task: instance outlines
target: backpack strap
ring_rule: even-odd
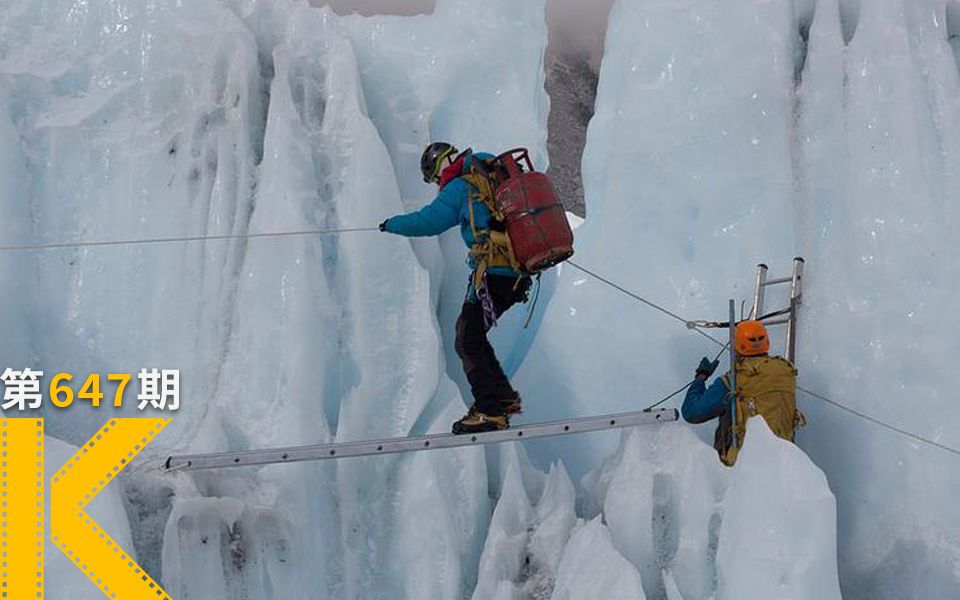
[[[474,290],[479,290],[484,287],[485,275],[489,267],[508,266],[518,272],[522,272],[522,268],[516,259],[510,239],[506,232],[489,229],[478,229],[475,217],[474,202],[478,200],[483,202],[494,220],[503,221],[503,216],[494,203],[495,183],[489,169],[482,159],[473,156],[468,173],[461,176],[473,188],[468,191],[468,207],[469,221],[474,241],[469,253],[475,260],[477,265],[473,277]]]

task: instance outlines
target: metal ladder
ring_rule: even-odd
[[[469,446],[565,435],[678,421],[677,409],[656,409],[580,418],[521,426],[507,430],[470,434],[435,434],[412,437],[348,442],[243,451],[171,456],[164,461],[162,469],[169,472],[258,465],[277,464],[316,460],[324,460],[405,452]]]
[[[801,257],[794,257],[792,274],[788,277],[767,279],[768,267],[764,262],[757,265],[753,307],[749,314],[749,319],[762,321],[767,328],[778,325],[786,325],[785,356],[791,363],[795,363],[798,309],[802,299],[802,281],[805,260]],[[738,360],[734,341],[736,324],[735,303],[734,299],[729,299],[729,318],[727,322],[702,321],[688,321],[688,327],[717,328],[727,328],[729,333],[728,343],[730,358],[729,380],[731,389],[736,391],[736,370],[734,366]],[[790,283],[789,307],[768,313],[763,313],[766,287]],[[730,412],[736,422],[736,404],[733,400],[735,394],[731,394]],[[736,428],[733,428],[734,444],[738,442]]]
[[[801,257],[794,257],[793,262],[793,270],[791,276],[767,280],[768,266],[762,263],[757,265],[755,293],[753,307],[750,314],[750,319],[763,320],[767,327],[778,325],[786,325],[785,356],[791,363],[795,363],[797,329],[796,325],[798,309],[802,298],[802,280],[805,260]],[[763,307],[766,287],[780,284],[790,284],[789,307],[765,316]]]
[[[796,346],[796,324],[799,306],[802,300],[802,283],[805,260],[801,257],[794,257],[793,262],[793,270],[791,276],[774,279],[767,279],[768,265],[761,263],[757,265],[756,280],[753,305],[747,318],[761,321],[768,327],[779,325],[787,325],[786,342],[784,356],[794,363]],[[768,286],[790,283],[789,307],[764,314],[765,291]],[[730,299],[729,321],[724,322],[699,320],[686,322],[689,329],[716,328],[729,329],[730,333],[729,347],[733,349],[733,335],[736,324],[735,301]]]

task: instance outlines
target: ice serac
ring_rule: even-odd
[[[231,338],[203,435],[194,442],[211,448],[248,448],[390,437],[444,430],[465,407],[444,373],[436,323],[430,304],[428,278],[405,239],[371,231],[261,241],[244,247],[230,326]],[[411,597],[458,598],[469,588],[487,506],[486,493],[475,485],[487,479],[479,448],[426,456],[396,455],[325,464],[269,468],[241,475],[215,474],[178,493],[164,543],[165,555],[179,556],[180,573],[193,572],[192,553],[205,549],[189,542],[206,529],[225,532],[215,538],[214,575],[176,577],[178,571],[164,567],[176,589],[225,597],[279,598],[313,589],[316,597],[387,598],[404,589]],[[270,102],[249,232],[349,229],[374,225],[386,212],[403,210],[388,156],[368,116],[351,43],[338,32],[331,12],[298,5],[264,5],[241,13],[269,59]],[[283,560],[274,558],[282,546]]]
[[[541,497],[535,508],[537,525],[530,539],[530,551],[532,560],[554,576],[557,572],[563,549],[568,541],[572,529],[576,522],[574,486],[561,462],[551,466]]]
[[[787,597],[798,600],[841,599],[837,570],[836,549],[836,505],[825,476],[797,446],[775,436],[761,417],[754,417],[748,422],[746,438],[723,501],[723,522],[720,529],[717,563],[719,579],[719,597],[749,600]]]
[[[255,42],[243,23],[221,4],[208,0],[178,4],[137,1],[79,3],[57,0],[42,3],[0,2],[0,88],[17,133],[9,150],[23,158],[21,175],[3,183],[21,196],[13,215],[24,218],[16,232],[33,242],[92,241],[231,234],[243,231],[250,205],[262,110]],[[63,249],[34,253],[35,267],[30,277],[31,343],[38,359],[31,368],[74,373],[136,372],[142,368],[180,369],[182,387],[199,401],[184,401],[179,418],[147,452],[188,439],[215,384],[216,361],[227,333],[225,327],[239,245],[229,240],[205,244],[187,243]],[[75,444],[84,440],[103,423],[96,411],[73,410],[69,415],[55,411],[48,415],[47,430]],[[139,415],[131,385],[122,415]],[[185,55],[193,56],[188,67],[182,62]]]
[[[801,251],[812,260],[803,312],[799,364],[803,386],[835,401],[946,446],[960,448],[960,433],[955,425],[955,395],[948,391],[960,337],[952,299],[957,295],[959,262],[955,259],[960,209],[955,200],[960,192],[960,120],[958,64],[950,40],[957,35],[957,3],[936,0],[904,3],[886,1],[851,3],[820,0],[816,5],[800,93],[801,118],[798,124],[804,186]],[[841,574],[845,595],[858,598],[939,598],[960,587],[960,513],[947,507],[954,506],[960,471],[955,455],[914,441],[811,399],[803,404],[811,423],[799,441],[826,473],[838,500]]]
[[[479,567],[477,585],[472,596],[472,600],[487,600],[495,597],[502,582],[508,582],[512,586],[519,578],[533,522],[534,512],[523,483],[518,462],[514,454],[506,467],[505,476],[498,502],[491,521]]]
[[[726,318],[727,297],[748,295],[750,272],[754,263],[788,264],[793,255],[793,181],[791,151],[794,30],[789,3],[640,1],[624,0],[612,8],[594,115],[589,127],[583,163],[583,182],[589,218],[577,232],[575,261],[685,318]],[[689,379],[698,358],[719,348],[668,316],[630,298],[575,269],[564,267],[534,346],[518,376],[519,388],[535,387],[544,402],[530,401],[527,413],[533,421],[553,416],[597,414],[641,408],[674,391]],[[537,444],[544,458],[560,455],[576,479],[615,447],[615,436],[593,436],[573,441],[562,440]]]
[[[640,572],[647,597],[662,598],[674,586],[688,598],[706,598],[716,593],[715,555],[721,512],[720,507],[729,474],[717,459],[716,453],[686,428],[671,427],[658,430],[638,428],[624,433],[620,448],[601,467],[587,475],[580,484],[583,489],[582,505],[588,517],[601,511],[615,548]]]
[[[103,593],[71,559],[47,535],[44,550],[44,597],[50,600],[99,600],[104,597]],[[131,538],[130,528],[120,485],[115,483],[102,490],[87,506],[85,511],[128,555],[136,559],[136,555]],[[46,436],[44,443],[44,473],[47,480],[51,479],[80,449],[51,436]],[[50,486],[46,486],[46,505],[50,506]],[[48,513],[46,531],[50,531]]]
[[[609,530],[602,523],[599,516],[575,529],[561,559],[556,586],[551,596],[551,600],[579,600],[589,598],[603,598],[611,600],[646,600],[639,575],[633,565],[617,552],[611,541]]]
[[[483,454],[468,448],[441,453],[416,453],[398,466],[397,487],[404,491],[397,499],[396,528],[390,542],[391,569],[395,571],[395,587],[389,592],[392,597],[461,599],[476,585],[476,567],[482,548],[485,523],[481,516],[489,514],[491,505],[487,491]],[[458,403],[450,402],[435,418],[429,430],[433,433],[446,432],[450,422],[460,417]],[[444,384],[455,395],[455,385],[449,380]]]
[[[353,44],[358,58],[369,113],[389,153],[405,210],[418,209],[435,197],[436,186],[423,183],[419,168],[420,153],[431,140],[446,140],[460,148],[495,153],[519,146],[528,146],[537,169],[547,169],[546,126],[550,103],[544,89],[543,57],[547,33],[544,18],[544,0],[518,3],[506,0],[479,3],[469,0],[438,1],[431,16],[362,18],[358,16],[344,18],[339,24]],[[439,251],[433,239],[412,241],[423,265],[429,269],[443,335],[447,372],[465,393],[469,389],[454,348],[454,328],[466,291],[469,272],[465,264],[466,250],[456,227],[439,238]],[[536,331],[536,321],[529,329],[523,330],[524,310],[521,306],[508,312],[490,336],[508,376],[513,374],[523,359]],[[543,298],[549,296],[549,280]]]
[[[477,585],[472,600],[495,600],[506,594],[506,598],[546,598],[552,591],[557,577],[560,560],[576,521],[574,487],[561,463],[552,465],[549,474],[531,470],[522,447],[516,444],[502,446],[500,457],[503,473],[497,505],[491,520],[479,568]],[[534,505],[531,498],[539,498]]]
[[[444,2],[436,14],[408,20],[358,20],[351,26],[329,12],[282,0],[172,3],[123,0],[79,3],[57,0],[40,4],[0,1],[0,71],[3,202],[17,229],[4,242],[124,239],[238,235],[236,239],[44,252],[29,277],[39,288],[21,303],[39,326],[31,332],[36,352],[17,347],[9,327],[10,362],[52,371],[135,372],[141,367],[180,368],[183,399],[173,424],[147,452],[236,449],[443,431],[466,409],[456,386],[447,378],[430,294],[431,281],[404,239],[368,232],[338,236],[240,239],[247,233],[374,226],[385,216],[423,203],[405,189],[419,178],[415,160],[393,164],[399,146],[414,156],[432,133],[392,115],[427,115],[433,134],[488,150],[527,144],[544,167],[546,97],[542,90],[543,4]],[[145,566],[176,595],[210,598],[394,598],[399,589],[413,597],[461,598],[472,589],[489,511],[482,450],[451,452],[157,479],[143,470],[129,474],[127,491],[140,519],[133,530]],[[94,412],[50,413],[49,428],[80,441],[99,423]],[[3,316],[22,324],[15,303],[3,303]],[[490,55],[483,71],[475,69],[476,55]],[[451,252],[462,273],[465,248]],[[464,287],[459,275],[450,297],[460,298]]]

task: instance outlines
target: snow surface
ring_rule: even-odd
[[[938,0],[898,1],[621,0],[612,10],[582,168],[589,218],[577,231],[577,262],[687,318],[726,318],[726,299],[750,297],[753,264],[763,261],[779,276],[797,253],[808,259],[798,363],[803,387],[943,444],[960,448],[954,397],[943,387],[959,349],[960,324],[952,311],[960,267],[956,258],[960,4]],[[145,462],[123,476],[135,555],[175,598],[514,598],[656,598],[836,598],[837,566],[846,598],[953,598],[960,587],[960,467],[955,457],[800,395],[810,423],[798,441],[816,462],[752,424],[739,465],[726,470],[706,443],[711,427],[671,426],[610,433],[507,446],[161,477]],[[441,0],[430,15],[343,17],[290,0],[42,0],[0,0],[0,237],[4,244],[365,227],[429,201],[432,190],[418,178],[418,153],[431,138],[489,151],[525,144],[546,169],[548,96],[544,93],[545,2]],[[183,407],[145,456],[442,432],[466,409],[464,384],[451,333],[466,286],[465,250],[454,230],[437,239],[411,241],[375,233],[0,253],[0,274],[18,286],[1,301],[4,365],[81,373],[180,368]],[[500,356],[525,399],[524,422],[642,408],[684,384],[700,356],[718,351],[711,342],[566,265],[549,273],[530,327],[523,330],[524,309],[512,310],[492,335]],[[109,417],[138,415],[129,396],[125,410],[45,411],[49,433],[80,444]],[[72,586],[72,572],[47,578],[50,597]],[[123,528],[119,508],[104,516]]]

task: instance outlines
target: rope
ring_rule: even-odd
[[[230,240],[340,234],[344,233],[380,231],[378,227],[356,227],[354,228],[339,228],[202,236],[190,236],[117,240],[75,241],[19,245],[0,245],[0,252],[33,251],[73,248],[119,246]],[[676,320],[722,347],[715,360],[726,350],[729,342],[724,343],[699,328],[704,322],[687,320],[659,305],[568,259],[568,264],[586,274],[636,300]],[[960,450],[930,440],[845,406],[797,385],[797,389],[811,396],[848,413],[926,445],[960,456]],[[643,410],[649,411],[674,397],[688,388],[694,381],[690,381],[676,391]],[[761,320],[784,313],[786,311],[779,311],[762,316]]]
[[[644,409],[645,412],[648,412],[679,394],[685,390],[696,381],[696,378],[688,382],[682,387],[674,392],[655,403]],[[717,361],[721,355],[725,352],[729,343],[728,341],[723,347],[718,354],[714,357],[714,361]]]
[[[848,413],[879,426],[929,446],[960,456],[960,450],[925,438],[850,408],[797,385],[797,389],[811,396]],[[720,352],[716,355],[715,360],[727,349],[729,342],[723,343],[702,331],[699,328],[703,322],[686,321],[674,313],[584,268],[568,259],[568,264],[581,271],[674,319],[684,323],[688,328],[694,330],[722,346]],[[679,389],[643,410],[648,411],[664,403],[687,389],[694,381],[690,381]],[[761,320],[789,312],[789,308],[764,315]],[[726,322],[723,326],[730,326]],[[721,325],[710,323],[714,326]]]
[[[894,432],[935,448],[960,456],[960,450],[933,441],[870,416],[850,408],[804,388],[798,385],[797,389],[813,397],[848,413]]]
[[[727,344],[717,339],[696,327],[689,327],[692,322],[685,319],[663,307],[639,295],[632,292],[601,276],[579,265],[571,260],[567,260],[566,263],[615,289],[636,300],[641,302],[682,323],[683,323],[693,330],[717,344],[725,348]]]
[[[360,228],[323,229],[291,231],[202,236],[194,236],[113,240],[60,242],[41,244],[17,245],[0,245],[0,252],[13,251],[28,251],[73,248],[136,245],[157,244],[181,242],[214,241],[244,239],[338,234],[342,233],[379,231],[379,227],[362,227]]]
[[[690,321],[686,322],[686,324],[689,329],[707,328],[729,328],[730,324],[729,321],[723,322],[700,320]],[[759,317],[754,320],[763,321],[773,317],[785,315],[790,313],[792,309],[793,308],[789,307],[771,312]]]

